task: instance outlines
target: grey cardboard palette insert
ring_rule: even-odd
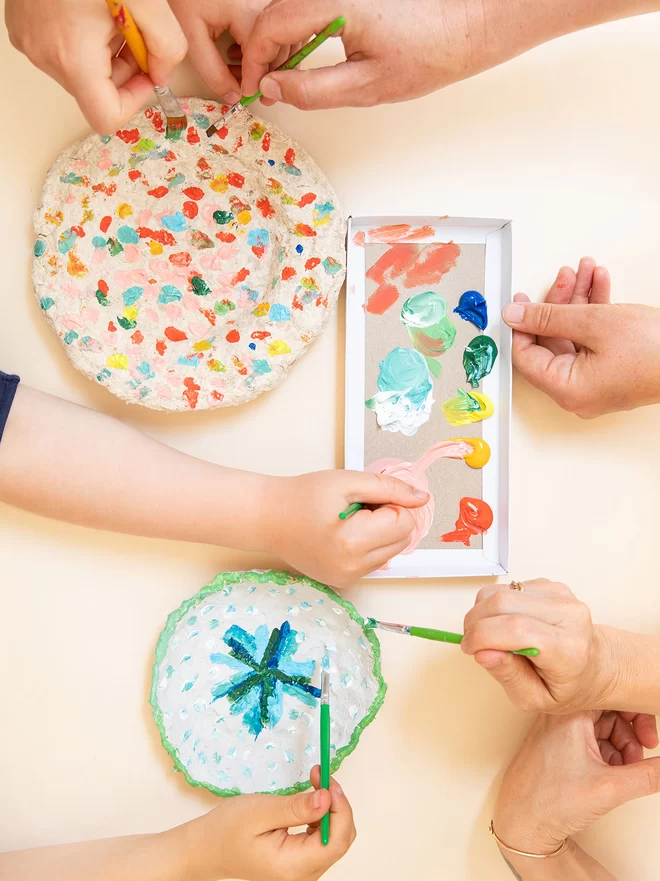
[[[511,381],[511,332],[501,320],[501,307],[511,299],[512,242],[510,221],[484,218],[396,217],[349,217],[346,328],[346,385],[345,468],[360,470],[378,458],[398,458],[413,462],[436,442],[458,437],[484,437],[491,449],[491,461],[481,470],[471,469],[462,461],[439,459],[425,471],[437,506],[430,532],[412,554],[401,555],[391,561],[390,566],[369,576],[375,578],[484,576],[506,574],[508,568]],[[434,382],[432,417],[411,437],[378,428],[374,413],[366,408],[365,401],[377,391],[378,364],[394,346],[413,346],[398,316],[405,297],[430,288],[445,297],[449,314],[458,331],[452,348],[440,358],[442,373]],[[403,291],[399,300],[382,315],[367,314],[363,306],[376,285],[366,277],[366,271],[393,243],[380,240],[368,231],[396,224],[410,224],[411,228],[432,226],[434,235],[413,242],[422,246],[434,242],[455,242],[462,250],[455,267],[442,277],[437,284]],[[463,348],[481,331],[452,312],[462,292],[471,289],[479,290],[487,300],[489,322],[485,332],[497,343],[499,354],[492,372],[478,388],[492,399],[496,411],[491,418],[466,426],[450,427],[441,409],[445,400],[456,395],[457,386],[470,391],[462,364]],[[494,524],[485,535],[472,537],[469,549],[460,543],[441,543],[438,537],[454,528],[461,497],[483,498],[493,510]],[[364,244],[355,243],[356,233],[364,233]]]

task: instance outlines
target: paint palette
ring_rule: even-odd
[[[348,245],[346,367],[346,468],[392,475],[431,493],[431,502],[414,512],[415,530],[408,549],[371,577],[429,577],[506,574],[508,563],[509,432],[511,397],[510,331],[501,320],[501,309],[511,296],[511,226],[508,221],[491,219],[362,217],[349,219]]]
[[[334,772],[357,745],[363,729],[372,721],[383,702],[386,686],[380,671],[380,647],[373,630],[367,630],[352,604],[327,587],[302,576],[276,571],[224,572],[170,615],[157,645],[150,700],[163,745],[191,785],[204,787],[221,796],[260,792],[284,794],[309,788],[309,770],[319,762],[321,669],[329,671],[331,715],[331,767]]]

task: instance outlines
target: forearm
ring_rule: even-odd
[[[0,500],[51,518],[101,529],[145,536],[216,544],[249,550],[267,550],[261,523],[264,515],[264,495],[278,479],[214,465],[177,451],[109,417],[20,385],[0,445]]]
[[[177,850],[169,833],[135,836],[32,849],[0,854],[0,877],[17,881],[129,881],[187,881],[188,877]]]
[[[660,637],[627,631],[601,625],[598,629],[601,660],[599,664],[599,684],[594,688],[595,702],[588,708],[595,709],[608,709],[660,715]]]
[[[521,857],[500,849],[503,857],[516,881],[616,881],[614,876],[573,842],[569,841],[567,849],[559,856],[543,860]]]

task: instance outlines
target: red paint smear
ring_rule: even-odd
[[[138,170],[137,169],[133,169],[128,172],[128,175],[131,181],[135,182],[137,180],[142,177],[142,173]]]
[[[172,233],[166,230],[155,230],[145,227],[138,227],[137,231],[140,238],[150,238],[158,242],[163,245],[172,246],[176,244],[176,240]]]
[[[116,133],[119,138],[127,144],[135,144],[139,141],[140,137],[139,130],[136,128],[129,130],[121,130]]]
[[[266,331],[253,331],[251,335],[251,339],[263,340],[271,336],[270,332]]]
[[[296,270],[292,267],[284,267],[281,273],[281,277],[284,281],[288,280],[292,278],[296,275]]]
[[[415,241],[419,239],[430,237],[434,235],[434,229],[430,226],[423,226],[413,230],[408,234],[402,237],[401,241]]]
[[[243,145],[243,141],[242,136],[240,136],[237,141],[233,151],[231,152],[236,153]]]
[[[303,311],[303,305],[296,294],[294,294],[294,296],[292,304],[292,308],[298,310]]]
[[[227,333],[226,337],[226,341],[230,343],[236,343],[240,341],[240,334],[238,330],[232,329]]]
[[[315,237],[317,234],[313,228],[306,224],[298,223],[295,227],[295,233],[300,236],[305,237]]]
[[[289,166],[293,166],[295,162],[296,154],[294,148],[288,148],[285,154],[285,163]]]
[[[141,331],[138,328],[131,336],[132,343],[136,345],[140,345],[144,341],[144,337]]]
[[[493,513],[489,505],[484,500],[466,497],[459,501],[459,516],[455,523],[455,530],[441,536],[441,541],[446,542],[459,541],[469,547],[472,536],[485,533],[493,524]]]
[[[413,245],[395,245],[387,250],[366,273],[367,278],[380,284],[386,280],[393,280],[409,270],[414,265],[419,253],[419,249]]]
[[[183,393],[183,397],[185,397],[191,409],[195,409],[198,402],[198,393],[200,390],[200,386],[196,384],[193,377],[187,377],[182,381],[186,389]]]
[[[98,281],[98,283],[97,287],[101,290],[104,295],[107,295],[109,290],[107,283],[103,280],[102,279]]]
[[[100,183],[91,187],[94,192],[101,192],[106,195],[111,196],[115,193],[117,189],[117,185],[115,183],[108,185],[103,182]]]
[[[200,139],[197,130],[193,126],[189,126],[187,132],[187,142],[192,145],[200,143]]]
[[[216,322],[216,317],[215,312],[211,309],[199,309],[200,313],[204,315],[211,325],[211,326],[215,326]]]
[[[355,233],[353,240],[353,244],[359,247],[365,247],[365,234],[362,230]]]
[[[163,157],[164,161],[169,162],[175,162],[177,159],[176,154],[173,153],[170,149],[167,154]]]
[[[201,173],[208,172],[210,171],[210,165],[206,159],[202,157],[198,160],[197,165],[198,168]]]
[[[189,266],[192,260],[191,255],[187,252],[179,252],[170,255],[169,260],[172,264],[180,267],[184,267]]]
[[[197,201],[201,200],[204,196],[204,191],[200,188],[193,186],[183,189],[183,193],[191,199]]]
[[[183,203],[182,211],[185,217],[189,219],[194,219],[197,215],[199,210],[197,204],[192,201],[187,201]]]
[[[247,278],[250,273],[250,270],[246,268],[243,268],[237,272],[233,277],[231,282],[232,286],[233,286],[243,281]]]
[[[220,402],[224,399],[224,395],[220,392],[216,390],[212,390],[211,393],[212,398],[219,402]]]
[[[313,269],[321,263],[320,258],[316,257],[312,257],[307,260],[305,264],[305,269],[309,270]]]
[[[187,335],[182,331],[172,326],[168,326],[164,331],[165,336],[171,341],[174,342],[183,341],[187,339]]]
[[[265,252],[265,247],[263,246],[252,246],[251,251],[259,258],[263,257],[263,256]]]
[[[167,348],[166,343],[162,340],[158,340],[156,343],[156,349],[159,355],[163,356]]]
[[[167,195],[169,191],[167,187],[163,186],[160,186],[155,188],[148,191],[148,194],[158,199],[162,198]]]
[[[109,332],[116,332],[117,329],[115,324],[111,321],[110,321],[107,328]]]
[[[224,140],[228,134],[228,130],[227,126],[222,126],[221,128],[217,130],[217,134],[220,139]]]
[[[267,197],[263,197],[257,200],[256,205],[260,212],[264,218],[269,218],[275,215],[275,211],[272,206]]]
[[[160,133],[164,133],[165,129],[162,116],[159,112],[155,112],[152,119],[152,123],[156,131]]]
[[[81,238],[85,237],[85,233],[84,229],[80,226],[71,226],[71,231],[75,232],[78,237]]]
[[[264,152],[268,152],[270,148],[271,142],[271,137],[269,132],[266,132],[263,137],[261,145]]]
[[[238,173],[234,172],[229,172],[227,175],[227,180],[230,185],[238,188],[242,188],[245,182],[244,176]]]
[[[230,243],[236,241],[236,236],[232,233],[222,232],[218,232],[215,237],[221,241],[226,243]]]
[[[316,199],[316,195],[310,192],[305,194],[304,194],[298,202],[298,207],[302,208],[311,203]]]
[[[426,246],[422,249],[414,266],[407,273],[403,284],[407,288],[437,284],[442,276],[455,267],[457,258],[461,255],[460,247],[452,242],[447,243],[431,244]]]
[[[370,297],[365,305],[365,310],[372,314],[381,315],[397,301],[399,293],[396,287],[388,282],[383,282]]]

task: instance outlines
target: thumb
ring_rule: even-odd
[[[547,303],[529,303],[519,301],[505,305],[502,314],[504,321],[515,330],[538,336],[564,338],[593,349],[593,344],[600,338],[603,318],[603,311],[608,306],[590,305],[566,305]]]
[[[532,664],[522,657],[499,651],[489,650],[475,652],[475,659],[504,689],[508,697],[515,705],[524,710],[543,710],[547,703],[547,691]]]
[[[609,810],[619,806],[631,800],[655,794],[660,791],[660,757],[653,757],[628,765],[614,767],[610,768],[606,778],[607,787],[610,795]]]
[[[187,49],[187,42],[178,21],[166,0],[131,0],[131,11],[136,23],[142,34],[148,53],[148,70],[152,82],[157,85],[166,85],[174,70],[185,57]]]
[[[308,791],[289,796],[275,796],[267,795],[259,796],[259,825],[264,832],[300,826],[304,826],[318,823],[331,807],[331,796],[329,792],[321,789]]]
[[[396,505],[409,508],[419,507],[427,503],[430,498],[429,492],[415,488],[404,481],[394,477],[365,471],[356,482],[346,501],[374,505]]]
[[[264,97],[292,105],[304,110],[326,109],[349,106],[373,106],[378,100],[376,71],[373,62],[367,60],[342,62],[334,66],[302,71],[298,69],[287,71],[276,71],[264,77],[259,84]]]

